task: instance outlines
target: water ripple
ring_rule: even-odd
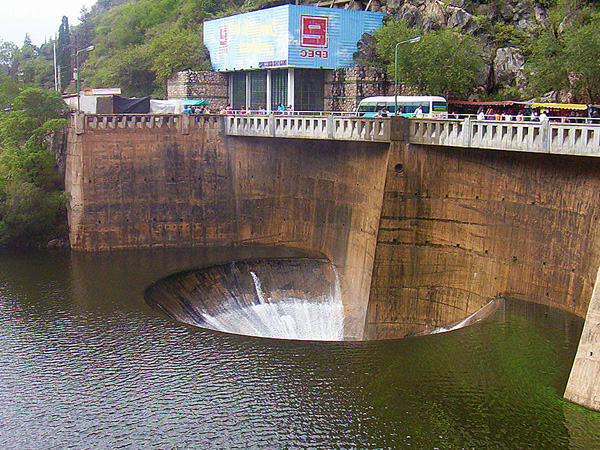
[[[87,257],[83,263],[69,258],[50,258],[53,268],[0,256],[0,449],[80,449],[167,449],[183,448],[216,449],[441,449],[460,448],[493,449],[580,449],[600,448],[600,419],[595,415],[560,399],[582,326],[580,320],[559,312],[516,302],[507,305],[502,317],[448,333],[390,342],[293,342],[237,336],[179,325],[149,310],[142,299],[143,288],[152,282],[147,273],[164,276],[150,266],[160,264],[149,255],[138,267],[130,255]],[[127,272],[125,284],[118,270]]]

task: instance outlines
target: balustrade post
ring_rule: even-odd
[[[463,122],[462,127],[462,146],[466,148],[470,148],[472,144],[472,125],[473,127],[472,121],[470,117],[466,117]]]
[[[76,112],[75,114],[74,112],[74,124],[75,132],[78,136],[79,135],[84,133],[85,118],[85,114],[80,112]]]
[[[274,114],[271,112],[268,116],[268,131],[270,136],[275,137],[276,135],[276,122]]]
[[[327,138],[330,139],[334,139],[334,115],[330,115],[326,117],[326,121]]]
[[[545,151],[549,153],[552,151],[551,145],[550,134],[550,120],[543,120],[540,125],[540,131],[541,145],[542,151]]]
[[[182,114],[180,115],[179,116],[179,128],[182,135],[187,135],[189,134],[190,122],[191,119],[190,114]]]

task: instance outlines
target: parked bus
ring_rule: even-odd
[[[373,97],[367,97],[360,101],[357,111],[358,115],[366,117],[373,117],[381,114],[381,111],[385,109],[390,115],[396,115],[395,106],[397,100],[398,110],[398,115],[406,117],[413,117],[419,106],[421,107],[424,117],[445,117],[447,114],[447,102],[445,98],[440,96],[377,96]]]

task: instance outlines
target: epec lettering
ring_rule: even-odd
[[[328,58],[328,50],[311,50],[301,49],[300,52],[300,57],[305,58]]]
[[[320,48],[328,48],[329,38],[329,25],[328,27],[329,17],[325,16],[317,16],[301,15],[301,32],[300,47]]]

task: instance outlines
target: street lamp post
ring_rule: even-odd
[[[80,110],[80,78],[79,63],[78,56],[79,58],[79,53],[84,52],[89,52],[93,50],[94,50],[94,45],[89,45],[88,47],[81,49],[76,52],[76,72],[77,76],[76,80],[77,98],[77,112],[81,111]]]
[[[394,114],[398,116],[398,106],[397,102],[398,92],[398,49],[399,45],[407,43],[413,43],[417,42],[421,40],[421,35],[413,38],[399,42],[395,45],[395,109]]]

